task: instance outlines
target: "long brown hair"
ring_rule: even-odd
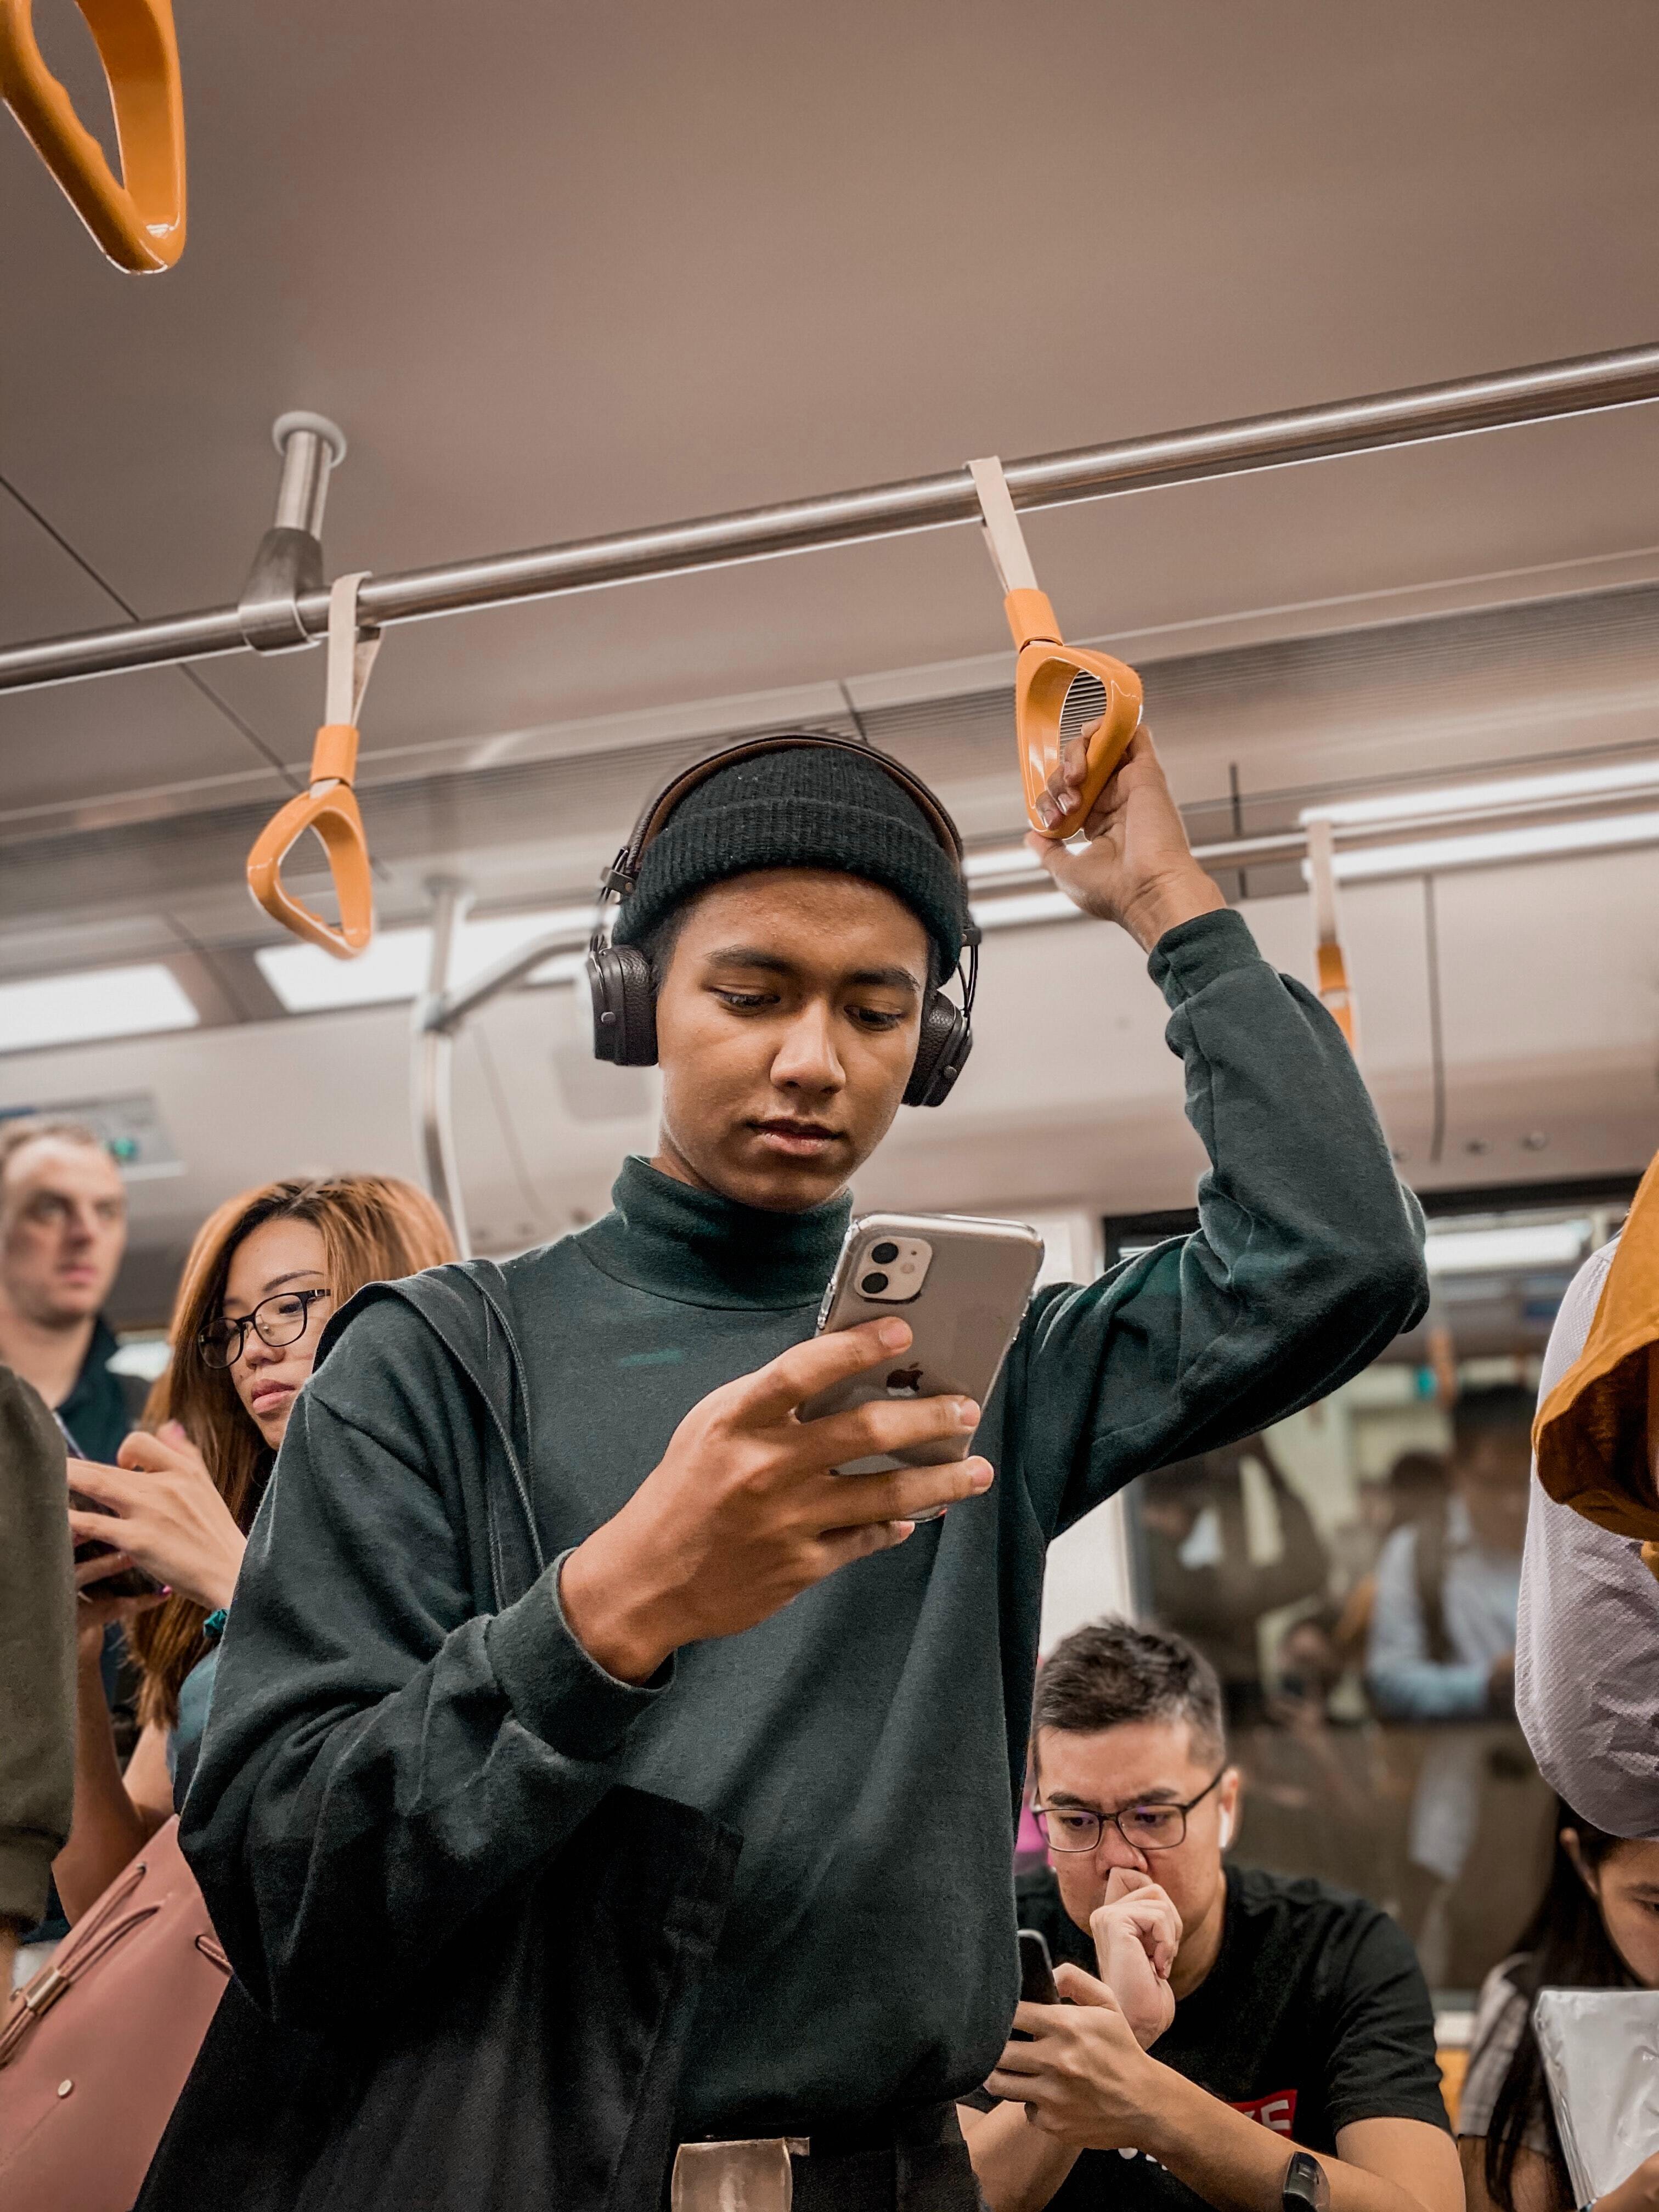
[[[1563,1830],[1576,1831],[1580,1859],[1595,1871],[1620,1848],[1621,1840],[1594,1827],[1558,1798],[1557,1827],[1551,1871],[1544,1895],[1515,1947],[1521,1955],[1506,1978],[1525,2002],[1524,2025],[1495,2097],[1486,2137],[1483,2166],[1486,2193],[1501,2212],[1516,2212],[1513,2172],[1532,2123],[1541,2117],[1558,2173],[1565,2175],[1565,2165],[1531,2015],[1533,1999],[1543,1987],[1589,1989],[1635,1987],[1638,1983],[1606,1929],[1600,1906],[1562,1840]]]
[[[182,1273],[170,1328],[170,1364],[151,1389],[143,1412],[146,1427],[177,1419],[202,1454],[216,1487],[244,1534],[250,1528],[275,1458],[239,1398],[229,1371],[208,1366],[197,1343],[201,1329],[219,1318],[233,1255],[248,1235],[270,1219],[295,1219],[314,1225],[322,1240],[333,1313],[367,1283],[408,1275],[456,1257],[451,1234],[433,1200],[406,1182],[386,1176],[354,1175],[313,1181],[290,1178],[248,1191],[222,1204],[199,1230]],[[129,1638],[145,1673],[138,1705],[141,1723],[175,1723],[180,1685],[206,1650],[201,1633],[204,1608],[179,1594],[129,1624]]]

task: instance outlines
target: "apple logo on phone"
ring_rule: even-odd
[[[886,1387],[890,1394],[919,1395],[923,1372],[922,1367],[918,1364],[891,1371],[886,1379]]]

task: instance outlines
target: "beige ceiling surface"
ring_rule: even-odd
[[[1645,1],[1334,9],[1327,5],[870,4],[440,8],[428,0],[228,10],[179,0],[191,161],[191,243],[174,273],[135,281],[103,265],[15,128],[0,128],[0,471],[122,599],[147,615],[233,599],[271,502],[270,418],[293,405],[332,413],[353,441],[330,501],[330,564],[389,569],[945,468],[986,449],[1015,455],[1650,339],[1659,327],[1655,191],[1659,14]],[[1073,634],[1094,635],[1625,554],[1658,543],[1659,409],[1649,409],[1065,511],[1032,523],[1033,549]],[[996,651],[1000,622],[983,556],[963,531],[407,628],[392,635],[366,720],[370,747],[420,744]],[[318,656],[211,662],[198,672],[230,712],[167,672],[0,700],[0,812],[257,771],[244,797],[273,794],[266,757],[302,758],[321,692]],[[0,493],[0,634],[11,640],[120,617],[118,610],[33,520]],[[74,19],[41,4],[42,31],[66,76],[85,76]]]

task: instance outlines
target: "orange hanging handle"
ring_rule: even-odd
[[[1318,998],[1339,1026],[1351,1051],[1358,1054],[1358,1013],[1338,931],[1332,828],[1328,819],[1316,815],[1304,818],[1308,848],[1308,877],[1312,896],[1316,935]]]
[[[258,906],[295,935],[340,959],[352,958],[368,948],[374,929],[372,868],[353,781],[359,744],[358,714],[379,643],[378,632],[358,637],[356,600],[362,574],[337,579],[330,595],[328,711],[331,718],[316,732],[308,789],[289,801],[267,824],[251,849],[246,865],[247,886]],[[295,897],[282,882],[281,864],[306,830],[314,830],[325,848],[341,916],[337,927]]]
[[[164,271],[179,261],[185,240],[185,162],[183,103],[177,40],[170,0],[76,0],[102,62],[112,103],[123,173],[116,179],[97,140],[81,121],[66,89],[48,70],[33,33],[31,0],[0,0],[0,94],[107,258],[131,274]]]
[[[1039,588],[999,459],[993,458],[969,463],[984,518],[988,545],[1004,587],[1006,613],[1016,647],[1016,736],[1028,817],[1038,833],[1061,842],[1077,833],[1139,726],[1144,702],[1143,683],[1135,671],[1109,654],[1065,646],[1051,604]],[[1078,805],[1062,817],[1045,819],[1040,808],[1060,761],[1063,712],[1068,695],[1079,677],[1093,678],[1105,692],[1104,708],[1088,732],[1086,765]]]

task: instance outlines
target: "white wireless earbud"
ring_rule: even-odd
[[[1229,1846],[1232,1838],[1233,1828],[1232,1816],[1230,1811],[1224,1808],[1220,1814],[1219,1831],[1219,1848],[1224,1851]]]

